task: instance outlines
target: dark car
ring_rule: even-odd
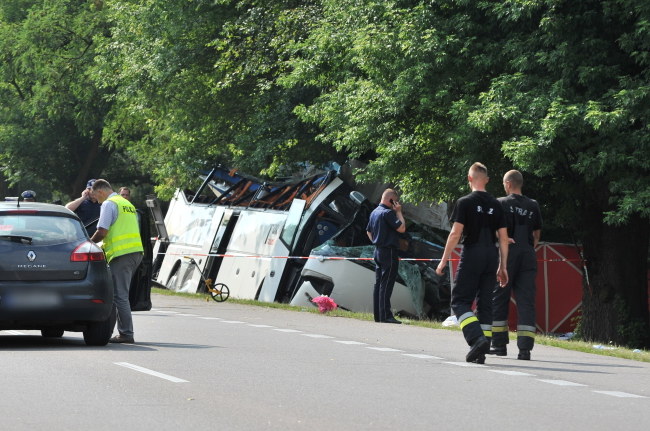
[[[87,345],[106,345],[112,334],[115,319],[112,278],[102,250],[90,240],[79,218],[71,211],[62,206],[50,204],[15,202],[0,202],[0,330],[15,329],[40,330],[44,337],[61,337],[64,331],[81,331]]]

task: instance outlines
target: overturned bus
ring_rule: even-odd
[[[228,286],[231,297],[315,307],[311,300],[320,295],[330,296],[342,309],[372,313],[372,292],[375,279],[372,247],[365,232],[370,212],[375,207],[359,192],[354,190],[332,170],[305,179],[283,183],[269,183],[218,167],[205,176],[200,188],[195,192],[179,189],[171,200],[164,219],[159,201],[152,196],[147,200],[158,231],[158,238],[154,246],[154,281],[169,290],[203,294],[206,290],[203,280],[208,278]],[[407,219],[407,232],[401,239],[399,273],[392,296],[392,307],[396,314],[417,318],[443,319],[449,315],[450,282],[448,276],[438,277],[434,269],[444,249],[428,229]]]

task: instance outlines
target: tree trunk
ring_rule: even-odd
[[[82,157],[82,163],[70,187],[72,198],[80,196],[85,187],[88,180],[92,177],[98,179],[108,162],[112,151],[101,146],[102,136],[102,130],[97,130],[91,139],[89,145],[84,148],[84,153]]]
[[[635,347],[650,347],[650,327],[648,307],[647,263],[650,232],[650,224],[647,220],[637,216],[631,218],[627,224],[620,226],[605,225],[602,220],[602,211],[591,211],[587,210],[584,215],[585,229],[583,244],[587,270],[584,286],[580,334],[585,340]]]
[[[0,196],[5,197],[7,194],[8,188],[4,176],[0,171]]]

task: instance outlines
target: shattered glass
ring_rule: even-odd
[[[412,301],[418,317],[425,317],[423,303],[425,294],[423,281],[419,266],[413,263],[406,261],[400,261],[398,268],[398,281],[407,286],[411,294]],[[364,246],[346,247],[336,246],[334,240],[329,240],[312,250],[311,255],[316,256],[331,256],[355,258],[367,258],[372,259],[374,254],[374,246],[370,245]],[[355,262],[374,271],[375,265],[373,260],[360,260]]]

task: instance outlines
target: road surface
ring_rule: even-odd
[[[0,408],[3,430],[460,430],[465,429],[506,430],[647,430],[650,425],[650,364],[537,345],[530,361],[517,361],[515,344],[510,344],[510,357],[488,357],[486,365],[464,363],[467,348],[460,332],[371,322],[323,315],[154,294],[152,311],[134,313],[135,345],[86,346],[80,333],[65,333],[62,339],[45,339],[36,331],[0,331],[0,350],[3,399]]]

